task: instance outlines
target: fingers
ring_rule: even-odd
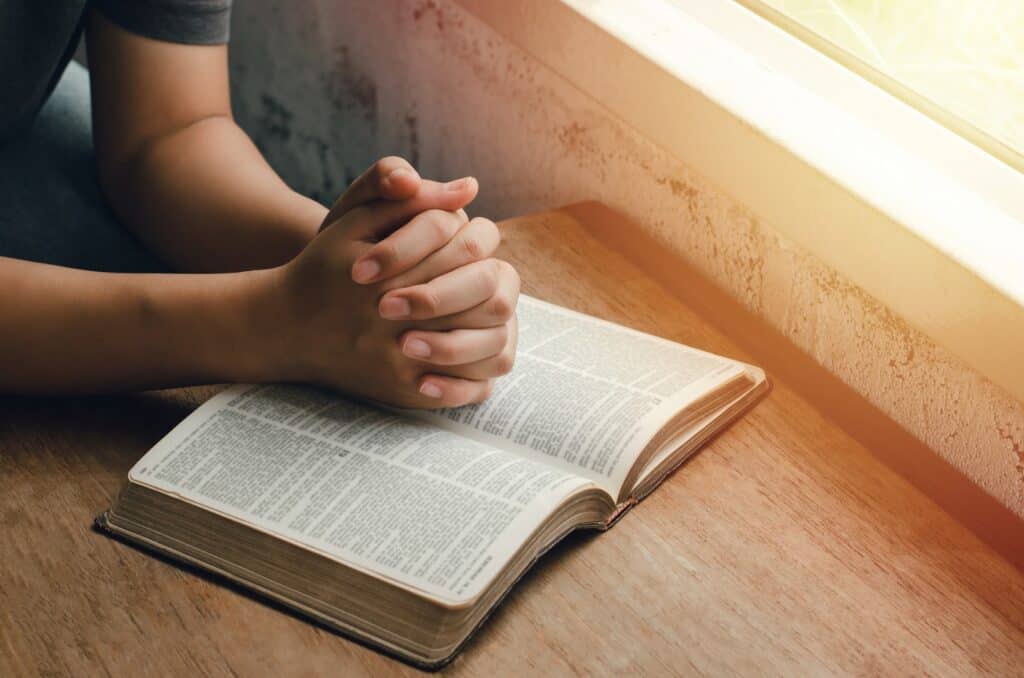
[[[465,212],[448,212],[440,210],[429,210],[416,216],[404,226],[374,245],[353,263],[351,275],[355,282],[366,284],[377,280],[390,278],[415,266],[448,243],[465,223]]]
[[[443,376],[447,376],[473,380],[485,380],[494,379],[506,375],[511,372],[514,365],[515,356],[514,351],[503,352],[497,355],[474,363],[444,368]]]
[[[435,336],[417,337],[418,340],[429,343],[433,351],[430,357],[421,359],[432,363],[431,371],[444,375],[476,380],[491,379],[506,375],[512,370],[516,356],[517,334],[516,319],[514,316],[507,324],[499,327],[479,330],[460,330],[465,336],[465,346],[447,346],[437,347],[434,342]],[[451,333],[424,333],[444,336]],[[504,343],[499,343],[498,338],[504,339]]]
[[[478,195],[479,185],[474,177],[465,177],[444,183],[427,180],[422,181],[418,192],[408,200],[391,203],[381,203],[378,208],[382,221],[393,224],[403,223],[419,213],[428,210],[436,209],[448,211],[455,211],[465,208]]]
[[[351,209],[378,200],[406,200],[412,198],[419,190],[422,182],[416,170],[405,159],[395,156],[388,156],[377,161],[350,185],[333,206],[321,229]]]
[[[458,407],[483,401],[492,393],[493,383],[489,380],[470,380],[447,376],[430,374],[420,378],[418,384],[419,393],[423,396],[422,408]]]
[[[472,263],[440,276],[426,283],[388,292],[382,297],[378,307],[381,317],[390,320],[420,320],[455,314],[478,305],[492,298],[498,290],[503,263],[494,258]]]
[[[491,394],[495,378],[508,374],[513,368],[516,353],[517,337],[517,320],[513,317],[501,333],[490,330],[478,330],[480,346],[489,341],[493,341],[500,337],[506,339],[499,351],[492,355],[472,362],[442,368],[443,373],[428,373],[421,376],[418,382],[420,393],[430,399],[439,400],[444,404],[435,404],[434,407],[455,407],[484,400]],[[474,353],[467,350],[452,359],[469,358],[484,352],[482,348]],[[492,343],[486,350],[494,348]]]
[[[424,283],[467,264],[491,257],[500,245],[501,235],[496,225],[490,220],[478,217],[462,225],[459,231],[442,247],[402,274],[387,279],[384,284],[384,288],[389,290],[402,288]]]
[[[477,195],[479,188],[477,181],[470,176],[443,184],[427,180],[421,180],[419,190],[411,199],[399,201],[376,201],[359,207],[358,224],[353,227],[353,237],[372,242],[381,240],[420,213],[430,210],[456,211],[465,208]]]
[[[483,329],[461,329],[446,331],[433,331],[409,330],[399,337],[399,344],[403,353],[414,360],[428,362],[434,365],[460,365],[482,361],[500,354],[509,343],[509,325],[504,325]]]
[[[494,294],[486,300],[469,309],[447,316],[434,318],[417,323],[417,329],[442,331],[456,329],[477,329],[501,326],[509,322],[514,315],[520,291],[521,283],[518,274],[511,265],[499,260],[500,270],[498,286]]]
[[[413,406],[429,408],[456,407],[485,400],[491,394],[494,379],[510,372],[515,361],[518,325],[514,314],[520,288],[519,276],[511,265],[499,260],[487,259],[460,267],[427,283],[388,292],[381,300],[379,310],[386,319],[397,305],[403,305],[402,313],[412,318],[435,314],[434,319],[418,322],[399,336],[398,345],[403,354],[428,370],[416,382],[420,399]],[[443,315],[457,307],[467,307],[462,311]]]

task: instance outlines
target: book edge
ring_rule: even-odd
[[[449,654],[436,661],[426,661],[377,640],[357,630],[338,623],[304,605],[247,580],[130,531],[117,527],[110,522],[108,509],[94,519],[94,528],[111,538],[144,551],[149,551],[174,563],[187,565],[231,584],[234,589],[260,602],[268,601],[302,617],[306,618],[358,644],[424,671],[436,672],[447,666],[461,654],[512,592],[545,555],[574,532],[590,530],[604,533],[613,523],[605,522],[583,523],[572,526],[558,535],[537,552],[518,576],[510,582],[477,622]],[[619,518],[625,511],[616,511]]]

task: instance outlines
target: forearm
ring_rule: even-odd
[[[0,258],[0,392],[26,394],[98,393],[168,387],[201,383],[259,380],[275,376],[266,371],[259,341],[266,320],[253,290],[260,288],[255,277],[272,275],[272,271],[219,274],[115,274],[91,272]]]
[[[291,190],[269,166],[245,133],[227,116],[210,116],[150,141],[117,166],[100,168],[105,190],[118,215],[159,256],[175,270],[210,272],[236,271],[275,266],[290,260],[314,237],[327,211],[323,206]]]
[[[106,196],[121,220],[176,271],[221,272],[271,267],[289,260],[312,239],[328,210],[289,189],[267,164],[257,149],[231,117],[226,45],[191,45],[151,39],[133,33],[106,19],[99,9],[88,12],[86,33],[90,70],[94,144],[100,180]]]

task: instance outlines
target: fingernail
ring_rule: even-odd
[[[399,319],[407,317],[411,314],[411,307],[408,301],[401,297],[390,297],[381,301],[379,308],[381,316],[387,319]]]
[[[420,387],[419,392],[427,397],[436,398],[440,398],[442,395],[442,391],[440,387],[433,383],[428,381],[423,383]]]
[[[403,351],[407,356],[420,359],[429,358],[431,354],[431,348],[428,343],[420,339],[414,338],[409,338],[404,344]]]
[[[457,191],[461,190],[466,187],[470,179],[468,176],[464,178],[458,179],[447,183],[445,186],[447,191]]]
[[[368,282],[375,278],[380,272],[381,268],[379,263],[374,259],[370,258],[356,262],[352,270],[352,274],[353,280],[359,283],[363,283]]]
[[[404,177],[412,177],[413,175],[411,171],[407,169],[403,168],[398,168],[389,173],[384,181],[390,185],[396,180],[400,179]]]

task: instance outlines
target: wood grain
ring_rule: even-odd
[[[575,535],[544,559],[445,673],[463,675],[634,673],[696,675],[1024,675],[1024,576],[782,381],[776,379],[774,392],[673,476],[606,535]],[[0,399],[0,675],[413,675],[415,670],[209,579],[103,536],[90,528],[94,516],[107,507],[136,458],[213,391],[213,387],[93,399]],[[518,266],[529,294],[696,346],[749,361],[751,357],[637,267],[593,237],[566,211],[506,222],[504,256]]]

